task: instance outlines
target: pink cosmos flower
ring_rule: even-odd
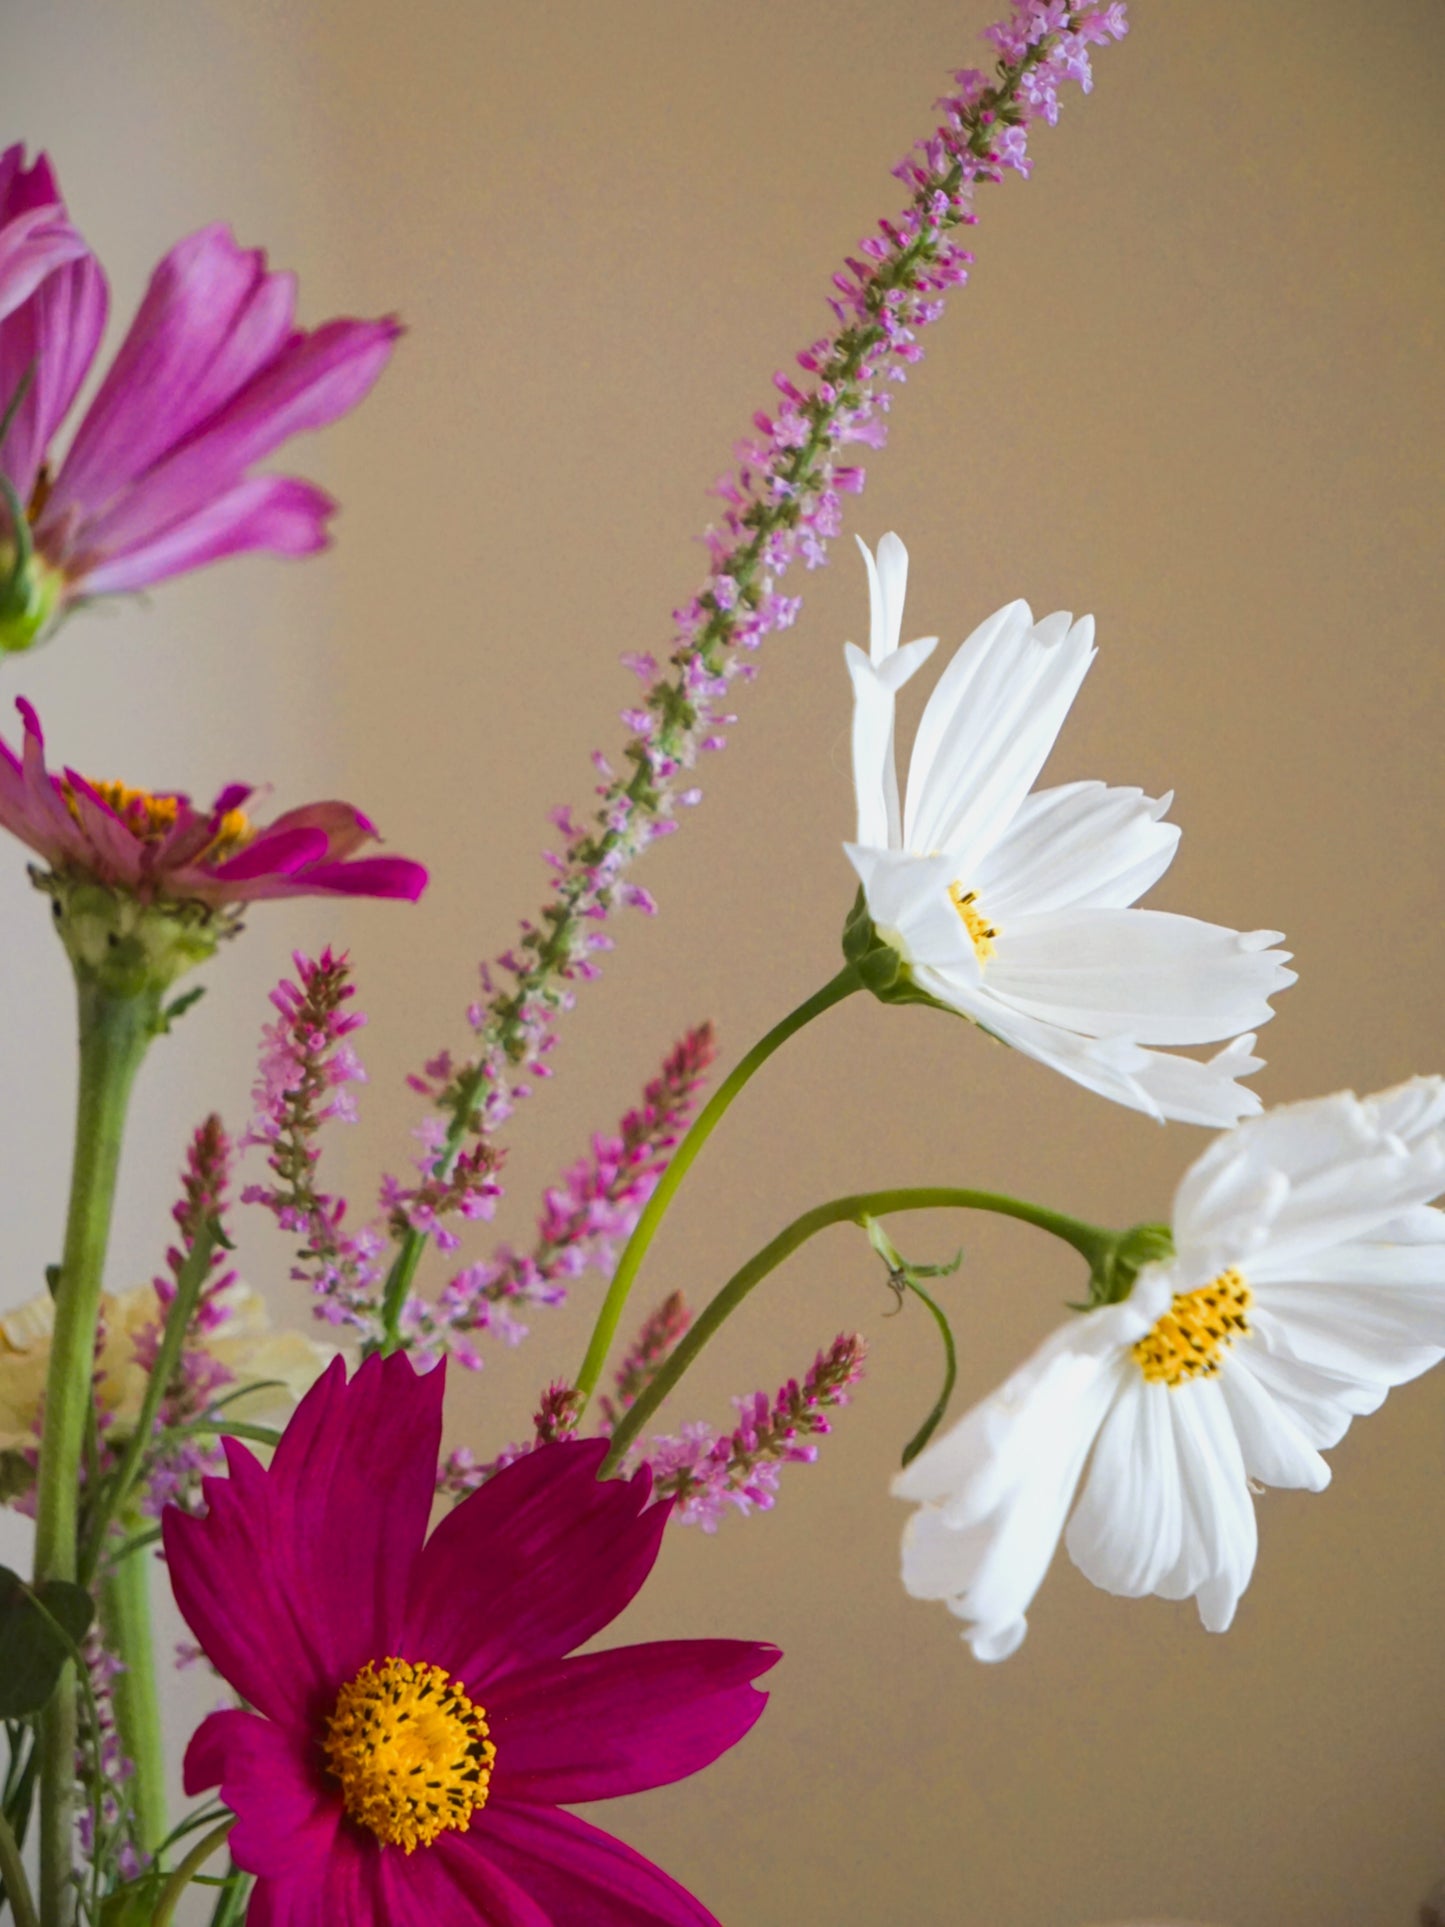
[[[135,790],[113,781],[91,781],[68,767],[61,776],[47,771],[41,726],[32,705],[19,699],[25,734],[21,757],[0,738],[0,824],[37,852],[57,875],[86,877],[150,903],[159,899],[200,903],[214,909],[265,898],[326,894],[418,899],[428,880],[424,866],[401,857],[356,857],[353,852],[378,836],[369,819],[350,804],[326,800],[288,811],[264,827],[253,825],[242,807],[253,792],[243,784],[228,784],[208,810],[197,810],[183,793]]]
[[[309,333],[294,326],[295,277],[267,270],[264,253],[239,248],[226,226],[215,224],[179,242],[158,265],[132,326],[53,476],[47,453],[96,355],[107,314],[107,286],[98,262],[85,250],[58,263],[7,316],[0,306],[0,420],[29,377],[0,447],[0,470],[28,526],[8,535],[12,562],[33,544],[26,583],[14,585],[9,610],[0,610],[0,647],[27,648],[55,616],[81,598],[141,588],[230,555],[255,549],[300,556],[322,548],[334,503],[322,490],[295,478],[249,472],[292,435],[336,421],[364,397],[386,364],[399,329],[395,321],[334,320]],[[0,267],[16,230],[32,234],[39,209],[53,230],[64,224],[65,211],[52,169],[43,155],[27,168],[19,145],[0,154]],[[49,243],[57,257],[64,249],[57,231]]]
[[[523,1457],[457,1506],[426,1538],[441,1434],[444,1365],[423,1376],[400,1354],[368,1359],[350,1381],[335,1363],[300,1404],[268,1468],[228,1438],[229,1480],[206,1480],[207,1516],[164,1515],[165,1547],[178,1605],[213,1664],[254,1710],[210,1714],[185,1755],[185,1786],[192,1795],[214,1786],[239,1819],[229,1841],[237,1865],[258,1875],[248,1927],[428,1927],[467,1920],[493,1927],[718,1927],[712,1914],[656,1866],[561,1807],[669,1784],[708,1765],[750,1730],[766,1699],[751,1683],[780,1657],[775,1647],[741,1641],[673,1641],[574,1655],[633,1598],[653,1567],[670,1507],[649,1503],[650,1477],[598,1481],[606,1440],[562,1441]]]

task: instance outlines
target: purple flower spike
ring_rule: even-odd
[[[334,502],[311,483],[250,471],[293,435],[334,422],[364,398],[385,365],[400,328],[394,320],[334,320],[309,333],[294,326],[295,278],[268,270],[263,252],[240,248],[225,226],[213,225],[178,243],[156,269],[137,315],[54,477],[46,455],[95,357],[106,317],[107,289],[99,266],[87,253],[71,259],[60,192],[43,156],[27,172],[18,145],[0,156],[0,416],[20,396],[0,450],[0,471],[25,525],[8,533],[12,559],[32,549],[26,576],[0,612],[0,647],[28,648],[63,611],[82,599],[142,588],[224,557],[252,550],[302,556],[325,546]],[[16,286],[30,277],[35,292],[6,313],[6,262],[41,208],[55,270],[37,282],[35,265],[16,264]]]
[[[285,813],[266,826],[254,826],[241,806],[252,793],[246,785],[228,785],[208,811],[197,810],[183,793],[133,790],[118,782],[92,782],[70,768],[58,775],[47,770],[41,726],[33,708],[23,698],[16,703],[24,722],[24,745],[19,757],[0,738],[0,824],[41,856],[57,877],[88,879],[146,902],[189,902],[220,910],[259,899],[313,895],[362,895],[415,901],[426,887],[427,871],[419,864],[404,858],[355,857],[354,852],[377,837],[370,820],[348,803],[319,802]]]
[[[225,1441],[231,1478],[205,1481],[208,1515],[164,1514],[165,1546],[178,1604],[212,1663],[255,1710],[212,1713],[196,1732],[185,1758],[187,1792],[216,1788],[239,1819],[229,1841],[236,1864],[258,1876],[249,1923],[407,1927],[468,1919],[503,1927],[718,1927],[713,1915],[657,1867],[562,1808],[666,1785],[704,1768],[747,1734],[766,1701],[752,1682],[778,1660],[777,1648],[745,1641],[668,1641],[566,1657],[611,1621],[648,1578],[670,1509],[650,1502],[650,1477],[598,1481],[605,1440],[549,1444],[500,1473],[426,1535],[441,1430],[444,1366],[422,1377],[401,1354],[369,1359],[349,1382],[339,1360],[301,1403],[268,1470],[234,1440]]]

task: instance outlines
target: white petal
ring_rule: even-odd
[[[979,966],[967,929],[947,893],[952,860],[947,857],[924,858],[851,844],[843,847],[864,888],[869,914],[885,940],[894,942],[907,963],[945,968],[966,985],[978,982]],[[942,1001],[956,1003],[954,996],[945,996]]]
[[[860,537],[855,537],[867,570],[870,600],[870,658],[875,665],[881,665],[899,646],[908,572],[908,553],[901,539],[891,531],[880,539],[876,560]]]
[[[1177,1387],[1172,1403],[1184,1490],[1194,1514],[1206,1567],[1205,1575],[1190,1588],[1197,1601],[1200,1619],[1208,1631],[1223,1632],[1232,1622],[1237,1604],[1252,1575],[1257,1553],[1257,1520],[1239,1445],[1217,1385],[1210,1380]]]
[[[936,638],[921,638],[892,653],[880,668],[852,644],[845,645],[845,658],[853,685],[852,760],[858,811],[857,841],[893,848],[901,847],[901,815],[894,743],[896,693],[928,659],[936,645]]]
[[[934,689],[922,717],[910,764],[904,827],[906,846],[922,854],[949,847],[959,856],[961,868],[975,869],[1011,823],[1052,747],[1093,656],[1091,618],[1074,625],[1063,641],[1040,638],[1022,601],[997,612],[964,643]]]
[[[1065,910],[1006,921],[981,894],[1001,932],[988,971],[989,989],[1009,1006],[1037,1019],[1093,1036],[1123,1033],[1143,1044],[1199,1044],[1231,1037],[1270,1019],[1269,998],[1294,981],[1281,952],[1261,947],[1261,933],[1242,933],[1178,915],[1127,908]]]
[[[1100,1432],[1087,1479],[1066,1535],[1067,1552],[1094,1585],[1122,1597],[1141,1597],[1150,1594],[1179,1560],[1183,1527],[1183,1498],[1173,1431],[1167,1407],[1168,1387],[1149,1384],[1131,1362],[1114,1404]]]
[[[893,1481],[895,1495],[923,1502],[903,1534],[903,1582],[913,1596],[947,1599],[953,1612],[968,1623],[970,1643],[980,1658],[1004,1657],[1022,1640],[1027,1609],[1050,1563],[1085,1460],[1122,1368],[1119,1333],[1132,1329],[1116,1307],[1074,1321],[1053,1334],[1007,1385],[975,1407]]]
[[[1172,799],[1150,799],[1137,789],[1112,788],[1100,782],[1080,782],[1029,794],[1008,828],[969,879],[994,919],[1005,924],[1013,914],[1042,913],[1068,908],[1128,906],[1165,872],[1177,848],[1180,829],[1161,820]]]
[[[1140,1053],[1146,1061],[1133,1075],[1142,1100],[1137,1106],[1163,1118],[1223,1130],[1260,1110],[1258,1095],[1234,1081],[1262,1069],[1264,1061],[1253,1054],[1254,1034],[1237,1037],[1211,1058],[1201,1061],[1152,1049]]]
[[[1246,1340],[1231,1349],[1215,1380],[1227,1406],[1248,1475],[1271,1487],[1320,1491],[1330,1482],[1331,1472],[1288,1404],[1272,1396],[1249,1368],[1254,1349]]]

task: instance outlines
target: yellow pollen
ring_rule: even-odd
[[[980,964],[986,963],[995,953],[995,940],[999,934],[997,928],[986,920],[977,907],[977,891],[964,891],[956,881],[949,886],[949,896],[967,930]]]
[[[113,780],[92,781],[89,785],[116,814],[133,834],[145,841],[158,841],[166,835],[178,820],[179,804],[174,796],[157,795]],[[73,815],[79,814],[73,794],[67,790],[67,802]]]
[[[418,1845],[429,1845],[446,1829],[466,1831],[474,1813],[486,1803],[495,1751],[483,1711],[442,1668],[391,1657],[380,1664],[368,1663],[340,1692],[322,1744],[327,1766],[340,1782],[346,1813],[388,1845],[401,1846],[409,1856]]]
[[[252,841],[255,833],[245,812],[238,808],[227,811],[221,818],[211,841],[202,854],[209,861],[230,856]]]
[[[1175,1295],[1170,1310],[1162,1314],[1150,1331],[1131,1348],[1146,1380],[1175,1386],[1189,1379],[1217,1374],[1223,1350],[1251,1330],[1246,1314],[1253,1297],[1241,1273],[1230,1267],[1208,1284],[1188,1293]]]

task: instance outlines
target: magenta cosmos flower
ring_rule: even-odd
[[[34,709],[22,698],[16,705],[24,719],[24,752],[18,757],[0,738],[0,823],[40,855],[57,877],[88,879],[148,902],[200,903],[214,910],[263,898],[336,894],[417,900],[428,881],[424,867],[407,858],[353,854],[378,835],[368,818],[348,803],[323,801],[292,810],[263,826],[253,825],[242,806],[253,792],[243,784],[228,785],[207,811],[195,809],[186,795],[135,790],[115,781],[93,781],[68,768],[59,776],[47,771],[42,730]]]
[[[718,1927],[713,1915],[656,1866],[561,1807],[669,1784],[706,1766],[744,1737],[766,1701],[751,1682],[778,1660],[777,1648],[743,1641],[669,1641],[574,1655],[635,1596],[654,1564],[670,1507],[649,1503],[650,1476],[598,1481],[605,1440],[569,1441],[536,1450],[459,1504],[427,1538],[441,1431],[444,1367],[420,1377],[402,1354],[367,1360],[349,1383],[338,1360],[299,1405],[267,1470],[235,1440],[224,1440],[231,1477],[204,1481],[207,1515],[164,1514],[165,1548],[177,1602],[208,1657],[253,1710],[212,1713],[197,1730],[185,1758],[186,1791],[214,1788],[239,1818],[229,1842],[236,1864],[258,1876],[248,1927],[690,1927]]]
[[[61,612],[80,599],[144,587],[227,556],[256,548],[296,556],[322,548],[334,502],[309,482],[250,471],[292,435],[331,423],[361,401],[385,365],[399,330],[395,321],[334,320],[309,333],[295,328],[295,277],[267,271],[264,253],[239,248],[226,227],[216,224],[180,241],[158,265],[130,329],[55,472],[48,453],[97,352],[107,313],[106,278],[88,251],[62,259],[59,235],[51,236],[52,266],[0,323],[0,420],[14,407],[0,447],[0,470],[10,504],[0,520],[0,546],[9,547],[9,602],[0,612],[0,647],[27,648]],[[27,169],[21,146],[0,154],[0,262],[31,230],[40,209],[51,227],[64,226],[64,208],[51,166],[43,155]]]

